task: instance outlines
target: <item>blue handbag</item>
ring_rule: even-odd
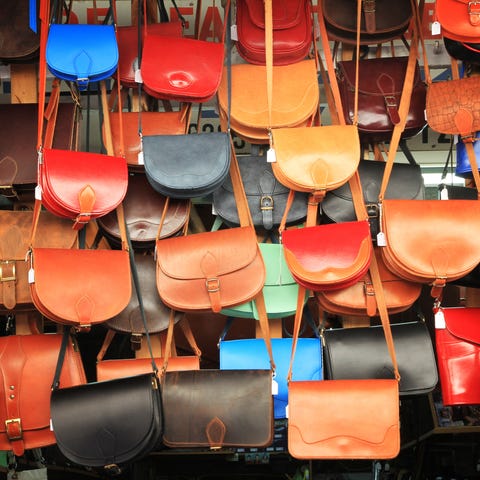
[[[220,370],[268,369],[270,366],[268,353],[263,338],[256,339],[242,339],[223,341],[219,341],[220,365]],[[292,347],[292,338],[271,338],[273,356],[276,367],[275,381],[278,385],[278,392],[274,393],[274,419],[286,419],[286,409],[288,402],[288,386],[287,377]],[[298,380],[323,380],[322,346],[320,338],[299,338],[293,366],[293,379]]]
[[[459,140],[456,145],[456,161],[455,174],[459,177],[468,179],[472,179],[473,177],[471,164],[469,160],[468,153],[465,145],[463,141]],[[480,142],[477,140],[480,140],[480,132],[476,132],[475,136],[476,136],[477,141],[473,142],[474,152],[478,163],[480,159]]]
[[[119,57],[115,29],[115,25],[69,24],[51,24],[48,33],[46,48],[46,62],[51,73],[59,79],[75,82],[80,90],[86,90],[89,82],[95,82],[108,78],[116,71]]]

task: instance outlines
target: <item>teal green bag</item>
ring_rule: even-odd
[[[266,278],[263,290],[268,318],[272,319],[288,317],[295,314],[297,306],[298,285],[292,276],[288,267],[285,261],[282,244],[260,243],[259,245],[263,258],[266,270]],[[254,301],[250,301],[227,309],[222,309],[220,313],[231,317],[240,318],[250,318],[259,319],[257,309]],[[308,297],[308,293],[305,297],[305,304]]]

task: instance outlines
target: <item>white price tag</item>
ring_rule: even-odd
[[[134,78],[135,82],[138,83],[143,83],[142,74],[141,76],[141,71],[140,69],[136,69],[135,71]]]
[[[42,200],[42,190],[39,184],[35,188],[35,190],[34,195],[36,200]]]
[[[379,246],[383,247],[387,245],[385,234],[383,232],[379,232],[377,235],[377,246]]]
[[[231,28],[231,40],[234,41],[238,41],[237,25],[232,25]]]
[[[33,284],[35,281],[34,269],[32,268],[31,267],[28,271],[28,282],[29,284]]]
[[[273,148],[269,148],[267,152],[267,162],[270,163],[275,163],[276,161],[276,156],[275,151]]]
[[[144,158],[143,151],[140,151],[138,154],[137,158],[139,166],[140,165],[144,165]]]
[[[431,30],[432,35],[440,35],[441,33],[441,26],[440,22],[436,21],[435,21],[432,23]]]
[[[278,395],[278,389],[279,391],[278,382],[276,380],[272,379],[272,395]]]
[[[446,187],[447,186],[444,186],[441,191],[440,194],[440,199],[443,200],[447,200],[449,199],[448,190]]]

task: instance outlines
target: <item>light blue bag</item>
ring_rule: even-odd
[[[270,369],[270,364],[267,349],[263,339],[243,339],[219,341],[220,357],[220,370],[261,369]],[[323,380],[322,344],[320,338],[298,338],[292,373],[292,380]],[[288,403],[288,386],[287,377],[292,347],[292,338],[271,338],[273,355],[276,366],[276,374],[274,379],[278,385],[278,393],[274,394],[274,418],[279,419],[286,418],[286,407]]]
[[[115,25],[67,24],[51,24],[48,33],[46,49],[46,62],[51,73],[56,77],[60,79],[77,83],[80,90],[86,90],[89,83],[99,81],[111,77],[117,68],[119,56],[115,30]]]

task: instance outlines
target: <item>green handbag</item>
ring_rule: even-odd
[[[282,318],[294,315],[297,307],[298,285],[292,276],[285,261],[282,244],[264,243],[259,244],[266,270],[266,278],[263,290],[268,318],[272,319],[277,318]],[[259,319],[258,312],[254,301],[250,301],[233,307],[222,309],[220,313],[231,317],[240,318],[250,318]],[[308,297],[307,293],[305,299],[305,304]]]

